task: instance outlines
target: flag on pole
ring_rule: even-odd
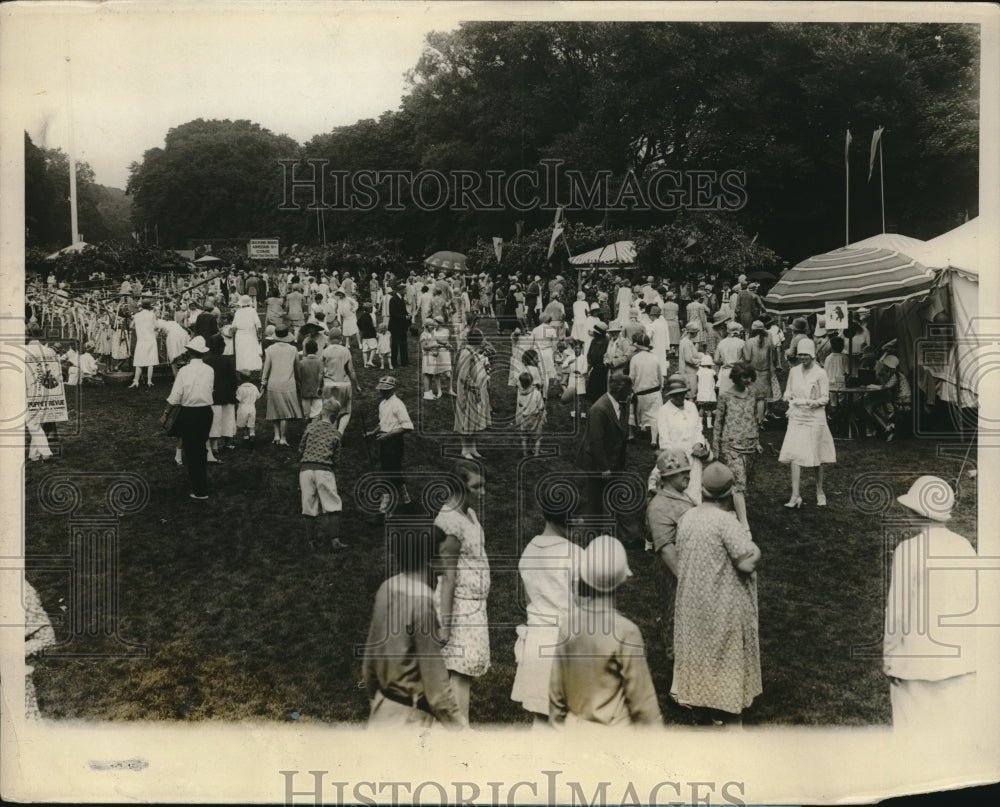
[[[553,228],[553,232],[551,237],[547,255],[547,259],[551,259],[554,252],[554,247],[558,238],[562,233],[564,228],[560,223],[562,208],[560,207],[556,210]]]
[[[554,227],[549,246],[547,255],[547,259],[551,258],[554,252],[555,243],[563,232],[563,225],[558,225]]]
[[[845,166],[849,165],[849,149],[853,139],[849,128],[846,132],[845,143]]]
[[[494,237],[492,238],[494,250],[498,262],[498,264],[501,260],[503,241],[502,237]]]
[[[884,129],[885,128],[881,126],[873,132],[870,151],[870,158],[868,179],[869,183],[872,177],[875,158],[879,142]]]

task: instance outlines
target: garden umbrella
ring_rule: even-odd
[[[194,263],[199,264],[203,264],[216,263],[223,262],[220,258],[210,255],[205,255],[195,260]]]
[[[447,270],[455,270],[464,271],[466,267],[466,256],[461,253],[450,251],[438,251],[423,261],[426,266]]]
[[[826,253],[811,257],[785,272],[764,299],[765,307],[771,312],[785,314],[806,314],[823,312],[826,301],[846,301],[850,307],[897,303],[927,294],[935,283],[935,273],[913,258],[897,251],[873,247],[845,247]]]
[[[774,281],[778,279],[773,273],[761,270],[748,274],[748,280],[755,281]]]
[[[618,266],[634,264],[636,259],[636,250],[633,241],[619,241],[611,244],[570,258],[570,263],[579,266]]]

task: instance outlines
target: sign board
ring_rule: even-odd
[[[834,331],[843,330],[848,327],[848,307],[846,301],[837,301],[833,302],[827,301],[825,304],[825,327],[827,331]]]
[[[279,259],[279,239],[250,239],[248,246],[248,257],[251,259]]]
[[[26,396],[26,420],[34,420],[41,423],[69,421],[62,376],[62,371],[59,358],[53,349],[38,343],[29,343],[24,349]]]

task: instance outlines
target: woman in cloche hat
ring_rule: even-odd
[[[560,631],[550,680],[549,713],[554,728],[579,727],[590,724],[609,726],[644,725],[662,725],[662,717],[643,649],[643,639],[638,627],[615,609],[615,591],[632,575],[623,544],[609,535],[595,537],[583,554],[578,587],[580,615]]]
[[[685,513],[677,529],[678,584],[675,604],[674,667],[671,697],[681,705],[694,709],[697,722],[718,724],[740,721],[739,716],[762,691],[757,613],[756,568],[762,553],[733,512],[734,475],[726,465],[715,461],[704,468],[702,476],[702,503]]]

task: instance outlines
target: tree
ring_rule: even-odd
[[[277,236],[286,240],[297,240],[303,229],[303,217],[279,211],[283,192],[283,170],[278,160],[298,158],[300,149],[295,141],[284,135],[277,135],[255,123],[245,120],[208,120],[198,119],[169,130],[164,147],[147,150],[141,163],[132,163],[126,192],[134,199],[134,223],[137,231],[150,230],[156,226],[161,244],[182,248],[191,239]]]

